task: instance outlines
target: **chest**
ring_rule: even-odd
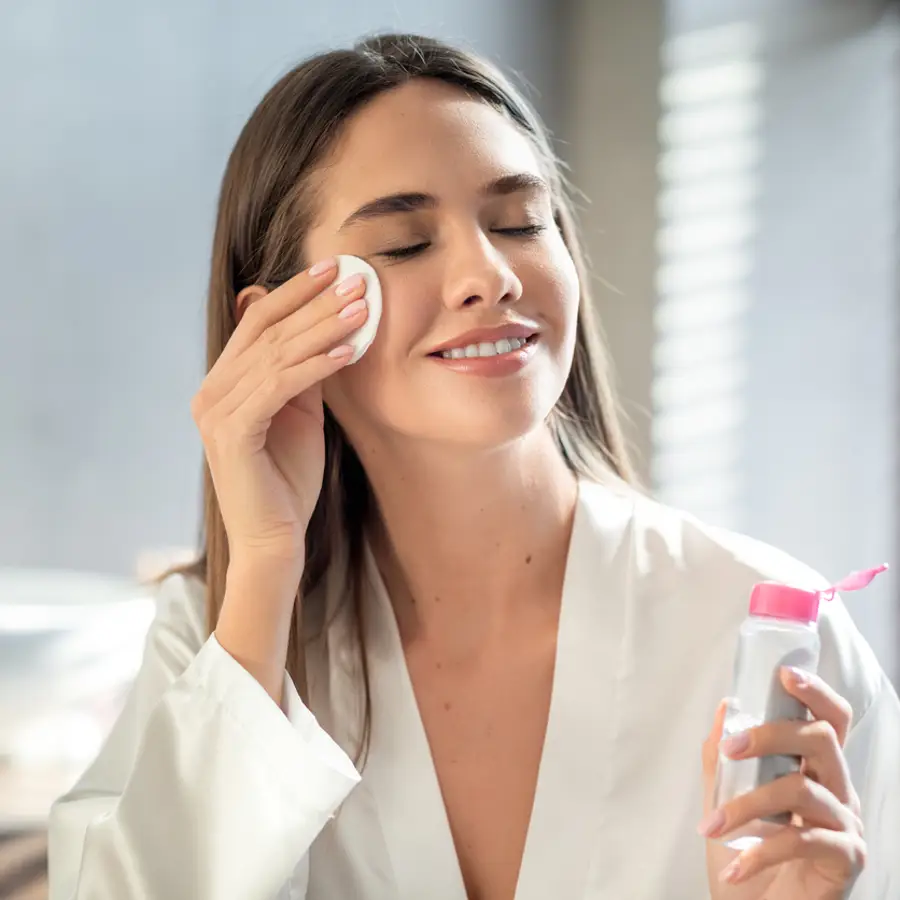
[[[584,652],[577,645],[583,636],[580,630],[563,642],[555,668],[550,662],[509,665],[490,679],[429,678],[412,657],[408,680],[404,668],[394,672],[394,659],[373,669],[375,741],[361,784],[315,847],[308,900],[358,896],[380,900],[544,900],[551,896],[582,900],[693,900],[708,893],[702,842],[694,828],[701,815],[700,745],[719,690],[713,677],[708,698],[686,692],[679,678],[658,679],[658,671],[627,664],[627,675],[598,630],[585,636]],[[592,662],[573,668],[573,652]]]
[[[600,540],[592,529],[575,524],[555,643],[556,661],[546,645],[468,675],[445,660],[404,648],[386,593],[377,578],[364,625],[372,704],[372,740],[361,783],[315,845],[310,864],[309,900],[358,896],[379,900],[545,900],[556,896],[584,900],[693,900],[708,893],[703,846],[694,828],[702,813],[699,753],[716,705],[729,681],[734,629],[719,603],[693,616],[676,597],[699,603],[700,593],[658,580],[650,586],[636,578],[628,555],[614,539]],[[328,696],[321,703],[338,728],[358,720],[358,693],[337,643],[328,656]]]
[[[497,654],[478,665],[466,668],[441,665],[428,652],[408,656],[410,675],[468,896],[472,900],[513,900],[532,812],[547,727],[553,683],[556,641],[553,635],[529,643],[525,651]]]

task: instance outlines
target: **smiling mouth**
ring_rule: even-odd
[[[536,342],[538,335],[534,333],[524,338],[504,338],[491,342],[479,342],[432,353],[428,356],[446,359],[465,359],[486,358],[510,354]]]

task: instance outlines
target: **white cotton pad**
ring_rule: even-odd
[[[347,342],[353,346],[354,351],[349,364],[356,363],[365,353],[374,341],[382,313],[382,293],[380,284],[376,271],[365,261],[352,255],[337,255],[338,273],[334,283],[335,285],[344,279],[357,273],[362,274],[366,281],[366,291],[365,295],[368,305],[368,316],[365,323],[348,337]]]

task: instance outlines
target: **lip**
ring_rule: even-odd
[[[463,348],[469,345],[484,342],[493,343],[500,340],[515,338],[523,340],[538,333],[539,329],[535,326],[522,323],[509,323],[501,325],[475,329],[461,334],[431,349],[428,355],[433,355],[456,348]]]
[[[516,350],[489,357],[466,357],[455,359],[449,359],[439,355],[428,357],[432,361],[447,371],[463,375],[493,378],[501,378],[515,375],[524,369],[534,357],[539,343],[539,338],[532,330],[533,338]]]

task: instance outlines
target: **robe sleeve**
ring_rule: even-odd
[[[852,900],[879,900],[883,898],[900,898],[900,701],[886,677],[874,699],[850,732],[844,749],[855,788],[859,794],[867,844],[867,863],[851,894]]]
[[[54,804],[49,824],[49,900],[270,900],[289,882],[294,896],[305,897],[310,845],[360,778],[349,758],[325,732],[301,700],[290,677],[285,672],[283,709],[277,706],[259,683],[219,645],[214,635],[205,637],[202,620],[183,577],[172,577],[162,586],[157,615],[149,631],[142,665],[121,714],[101,752],[73,789]]]
[[[854,787],[859,795],[867,849],[866,864],[850,895],[851,900],[892,900],[900,897],[900,701],[892,685],[840,599],[835,599],[821,611],[819,629],[823,647],[818,673],[851,703],[854,718],[844,749]]]

